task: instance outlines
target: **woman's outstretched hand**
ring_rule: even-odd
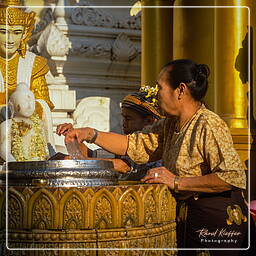
[[[153,168],[148,171],[147,174],[141,181],[147,183],[159,183],[166,184],[172,191],[174,188],[174,181],[175,175],[169,171],[169,170],[162,166],[162,167]]]
[[[65,142],[66,144],[76,139],[77,139],[78,143],[82,143],[84,141],[90,142],[90,141],[94,135],[94,129],[92,128],[87,127],[83,128],[78,128],[74,129],[74,128],[69,130],[65,135]]]
[[[63,123],[65,124],[61,124],[57,126],[56,130],[56,134],[60,136],[61,135],[67,136],[66,135],[68,132],[69,131],[72,129],[73,129],[73,125],[70,123]]]
[[[82,143],[83,141],[87,141],[91,139],[94,135],[94,129],[88,127],[82,128],[73,128],[73,125],[70,123],[65,123],[57,126],[56,130],[56,134],[65,136],[65,142],[66,144],[76,139],[77,139],[78,143]]]

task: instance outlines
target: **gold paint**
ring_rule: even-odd
[[[7,0],[0,2],[5,4],[0,6],[0,24],[5,25],[6,23],[6,18],[9,26],[14,25],[20,25],[25,27],[24,37],[21,41],[20,47],[20,51],[15,52],[11,58],[7,60],[4,58],[0,57],[0,69],[2,73],[4,81],[5,91],[7,87],[8,98],[16,88],[17,76],[17,69],[18,65],[19,57],[24,57],[26,52],[26,44],[30,37],[34,26],[34,12],[27,13],[20,9],[16,8],[8,8],[9,12],[7,18],[6,15],[6,7],[12,5],[19,5],[19,1],[13,0]],[[36,99],[43,99],[49,106],[53,110],[54,106],[50,100],[49,97],[48,87],[47,86],[45,76],[49,69],[47,64],[47,60],[41,57],[37,56],[35,60],[32,72],[31,83],[30,89],[34,94]],[[6,92],[0,94],[0,105],[6,104]],[[39,116],[42,116],[41,110],[38,106],[37,108]],[[6,76],[6,70],[7,68],[7,73],[8,79]],[[7,28],[8,31],[8,25]]]
[[[32,34],[33,28],[34,28],[35,18],[35,13],[33,12],[27,13],[22,10],[18,8],[11,8],[7,6],[11,6],[13,5],[17,6],[20,6],[20,1],[18,0],[1,0],[0,7],[0,24],[5,25],[7,22],[7,26],[18,25],[24,26],[25,30],[23,38],[21,41],[20,50],[19,54],[20,53],[22,57],[24,57],[26,52],[26,46],[27,42]]]
[[[237,1],[215,1],[216,4],[224,6],[226,4],[236,6],[242,8],[219,8],[215,10],[215,83],[216,88],[215,103],[217,112],[228,124],[232,128],[244,128],[248,127],[247,118],[247,107],[248,101],[247,96],[248,88],[248,71],[242,71],[239,67],[242,63],[246,64],[248,60],[246,58],[241,59],[239,53],[244,46],[243,42],[246,38],[248,22],[248,12],[247,8],[242,7],[248,1]],[[245,80],[241,78],[242,72],[246,72],[245,77],[247,77]]]
[[[13,119],[12,121],[11,132],[11,152],[14,157],[17,161],[21,161],[42,160],[46,160],[48,156],[46,150],[46,143],[42,135],[42,132],[41,121],[37,114],[33,114],[30,118],[31,122],[32,120],[32,125],[28,124],[23,121],[22,122],[18,122]],[[25,156],[23,146],[23,139],[22,137],[26,135],[32,128],[34,133],[34,134],[31,138],[27,156]]]
[[[169,8],[161,8],[142,8],[142,37],[141,41],[142,49],[141,76],[141,85],[146,84],[150,86],[154,85],[160,71],[164,65],[172,59],[172,17],[173,9]],[[172,1],[168,0],[142,0],[142,6],[172,6]]]
[[[245,222],[247,222],[247,220],[246,216],[244,216],[241,209],[239,205],[231,205],[233,206],[228,206],[227,209],[228,219],[226,219],[226,223],[229,225],[232,225],[233,223],[233,222],[238,225],[241,225],[242,221]]]
[[[203,63],[208,65],[210,69],[209,84],[208,91],[205,97],[205,101],[210,109],[214,111],[214,77],[213,73],[214,69],[214,9],[208,8],[174,8],[173,35],[173,59],[191,59],[198,63]],[[214,0],[193,0],[192,2],[189,0],[177,0],[174,2],[174,6],[210,6],[214,5]]]
[[[175,215],[176,207],[176,203],[171,193],[166,185],[158,184],[142,184],[138,185],[124,185],[101,187],[56,188],[50,187],[31,186],[27,187],[21,186],[14,186],[9,188],[8,195],[8,211],[13,215],[8,218],[12,222],[8,229],[9,243],[10,247],[19,247],[21,241],[24,248],[34,246],[36,241],[38,248],[57,248],[60,246],[63,248],[109,248],[113,247],[128,248],[146,248],[150,247],[165,248],[168,244],[168,247],[176,247]],[[5,187],[0,187],[0,205],[3,206],[5,195]],[[1,219],[0,235],[5,232],[5,220]],[[0,207],[0,218],[5,216],[4,211],[6,207]],[[73,255],[73,251],[65,251],[65,255],[69,256]],[[151,224],[145,227],[144,220]],[[4,237],[1,235],[0,241],[4,243]],[[169,254],[174,256],[174,250]],[[131,255],[127,253],[122,255]],[[118,192],[119,196],[115,196]],[[101,255],[109,255],[105,253]]]

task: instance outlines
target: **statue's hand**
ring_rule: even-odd
[[[13,117],[14,113],[13,109],[11,105],[5,105],[7,106],[3,106],[0,110],[0,122],[2,122],[8,119],[11,119]]]

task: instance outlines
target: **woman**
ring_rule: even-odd
[[[240,159],[233,146],[231,135],[225,122],[218,116],[205,108],[201,101],[207,92],[209,70],[206,65],[198,65],[190,60],[174,60],[163,67],[158,79],[160,108],[166,113],[166,118],[155,123],[147,132],[135,133],[127,136],[111,133],[99,132],[91,128],[74,129],[66,133],[65,141],[69,142],[76,138],[80,142],[85,140],[98,145],[116,154],[123,155],[127,154],[132,160],[138,163],[144,163],[162,159],[163,166],[149,170],[146,177],[141,180],[147,183],[164,183],[172,190],[177,201],[177,242],[179,248],[239,248],[249,246],[245,243],[247,231],[247,212],[241,192],[246,186],[246,176]],[[239,255],[238,249],[230,251],[223,251],[224,255]],[[181,251],[181,255],[192,254],[196,251]],[[209,255],[221,255],[221,251],[211,251]],[[65,129],[57,131],[65,134]]]

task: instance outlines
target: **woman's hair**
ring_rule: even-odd
[[[190,91],[191,95],[195,100],[200,101],[205,95],[207,91],[208,87],[208,77],[210,73],[210,70],[208,66],[204,64],[197,64],[191,60],[187,59],[177,59],[166,64],[163,68],[167,81],[172,88],[175,89],[179,86],[180,83],[185,83]]]

